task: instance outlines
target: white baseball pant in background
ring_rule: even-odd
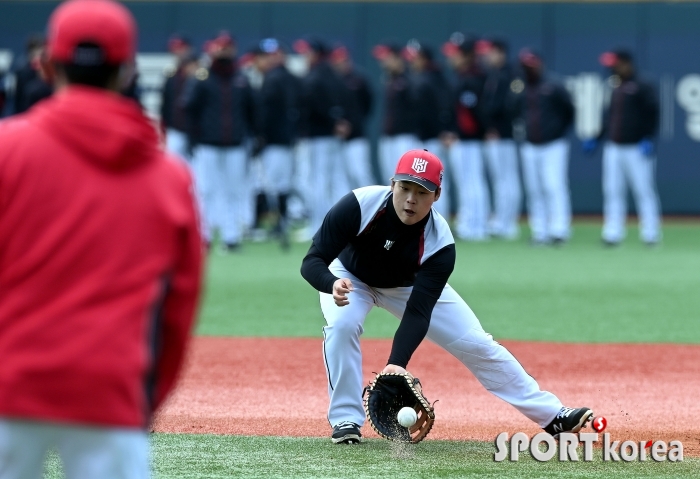
[[[527,417],[542,427],[550,424],[562,406],[561,401],[552,393],[540,390],[536,380],[529,375],[511,353],[484,331],[479,321],[466,302],[447,284],[433,311],[427,337],[462,362],[488,391],[512,405]],[[332,295],[320,293],[321,308],[327,324],[324,328],[323,354],[327,373],[330,403],[327,417],[332,427],[346,420],[362,426],[365,420],[362,397],[363,390],[362,357],[360,346],[360,338],[366,316],[375,305],[388,311],[398,318],[402,318],[412,287],[390,288],[371,288],[347,271],[337,258],[328,268],[338,278],[350,278],[355,289],[348,294],[349,304],[340,308],[335,305]]]
[[[43,477],[45,461],[49,450],[56,449],[62,461],[66,479],[148,479],[150,475],[149,444],[148,435],[143,431],[134,429],[72,426],[54,423],[23,420],[0,419],[0,479],[39,479]]]
[[[519,227],[518,223],[521,206],[521,188],[516,143],[511,139],[498,139],[496,140],[486,140],[485,148],[488,170],[492,182],[494,205],[489,232],[496,236],[508,239],[516,239],[519,234]]]
[[[371,166],[371,157],[369,140],[365,138],[361,137],[342,142],[341,147],[342,164],[343,164],[349,190],[355,189],[376,184]]]
[[[265,148],[261,155],[264,172],[265,182],[265,189],[271,195],[288,194],[291,188],[294,165],[293,148],[281,145],[270,145]]]
[[[523,170],[523,176],[527,197],[528,219],[531,231],[532,240],[538,242],[547,242],[554,239],[566,240],[570,237],[571,219],[571,208],[568,178],[569,144],[565,139],[560,139],[541,145],[523,143],[521,151]]]
[[[488,186],[486,182],[482,145],[482,141],[460,141],[453,146],[450,157],[451,169],[457,191],[457,217],[456,234],[460,239],[472,241],[480,241],[488,239],[487,225],[490,206]]]
[[[308,139],[309,150],[310,184],[307,191],[308,197],[307,203],[310,215],[310,234],[315,234],[322,224],[326,214],[333,205],[333,180],[338,177],[338,169],[342,167],[341,162],[339,139],[332,137],[318,137]]]
[[[654,182],[656,159],[643,154],[638,145],[623,145],[607,142],[604,147],[603,156],[604,224],[602,234],[603,239],[610,242],[618,242],[623,240],[626,234],[627,200],[627,183],[629,185],[634,197],[639,218],[640,229],[639,234],[642,241],[650,243],[658,242],[661,238],[661,230],[660,205]]]
[[[166,131],[166,149],[186,160],[190,159],[187,149],[188,142],[187,135],[184,133],[169,127]]]
[[[249,158],[246,164],[246,181],[241,185],[245,187],[245,192],[243,197],[242,210],[242,223],[244,230],[252,231],[255,226],[256,218],[257,197],[258,193],[263,192],[267,188],[262,157]]]
[[[443,162],[444,172],[441,187],[441,197],[433,206],[438,212],[442,216],[449,221],[451,212],[449,175],[451,175],[449,159],[448,160],[449,152],[438,138],[424,141],[422,147],[435,155]]]
[[[395,172],[397,163],[403,154],[412,149],[423,148],[422,143],[415,135],[409,134],[402,134],[393,136],[383,136],[380,138],[379,147],[380,176],[379,185],[388,185]]]
[[[226,243],[240,243],[242,234],[242,223],[244,219],[245,196],[248,192],[246,165],[246,153],[244,147],[219,147],[207,145],[198,145],[195,149],[193,155],[193,166],[196,186],[202,207],[202,214],[205,226],[204,231],[205,238],[210,242],[213,237],[215,228],[219,226],[222,241]]]

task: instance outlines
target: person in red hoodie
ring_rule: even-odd
[[[56,448],[62,459],[67,478],[145,478],[149,476],[148,431],[154,412],[173,389],[192,329],[200,291],[203,245],[188,166],[163,152],[155,129],[136,104],[116,93],[134,55],[136,36],[134,19],[124,6],[111,0],[71,0],[58,6],[49,20],[48,56],[44,65],[51,69],[57,93],[28,112],[0,122],[0,366],[0,478],[41,478],[47,449]]]

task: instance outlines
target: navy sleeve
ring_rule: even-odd
[[[650,138],[654,136],[658,128],[659,118],[659,106],[655,89],[651,84],[641,84],[642,95],[644,106],[643,110],[645,113],[643,119],[643,135]]]
[[[361,222],[361,211],[359,203],[355,195],[351,192],[336,203],[326,216],[321,227],[314,236],[311,246],[302,263],[301,274],[314,288],[323,293],[331,294],[334,281],[338,279],[327,269],[331,262],[336,259],[352,238],[358,235]]]
[[[161,94],[161,105],[160,109],[161,121],[165,127],[171,126],[171,120],[169,114],[172,108],[171,101],[171,94],[170,90],[172,89],[173,77],[168,77],[165,82]]]
[[[559,101],[559,105],[561,109],[563,122],[566,125],[565,128],[569,127],[573,124],[575,116],[575,111],[573,103],[570,95],[568,91],[563,85],[558,85],[556,89],[556,97]]]
[[[438,251],[421,266],[416,277],[411,295],[408,300],[401,322],[395,334],[388,363],[406,368],[411,357],[426,335],[428,330],[433,310],[454,268],[456,257],[455,244],[450,244]]]
[[[186,85],[184,93],[181,100],[187,115],[187,134],[191,145],[195,145],[200,132],[198,131],[202,111],[204,87],[204,82],[192,77]]]

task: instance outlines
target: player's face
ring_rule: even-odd
[[[393,205],[399,219],[406,225],[412,225],[418,223],[428,215],[433,204],[440,197],[440,187],[435,192],[431,192],[416,183],[405,181],[392,182],[393,200]]]

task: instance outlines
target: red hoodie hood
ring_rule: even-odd
[[[35,107],[38,120],[47,126],[46,130],[54,134],[58,141],[75,150],[79,156],[103,168],[113,170],[125,170],[138,166],[155,158],[159,147],[157,132],[148,119],[134,101],[122,97],[116,93],[85,86],[70,86],[57,93],[52,98]]]

